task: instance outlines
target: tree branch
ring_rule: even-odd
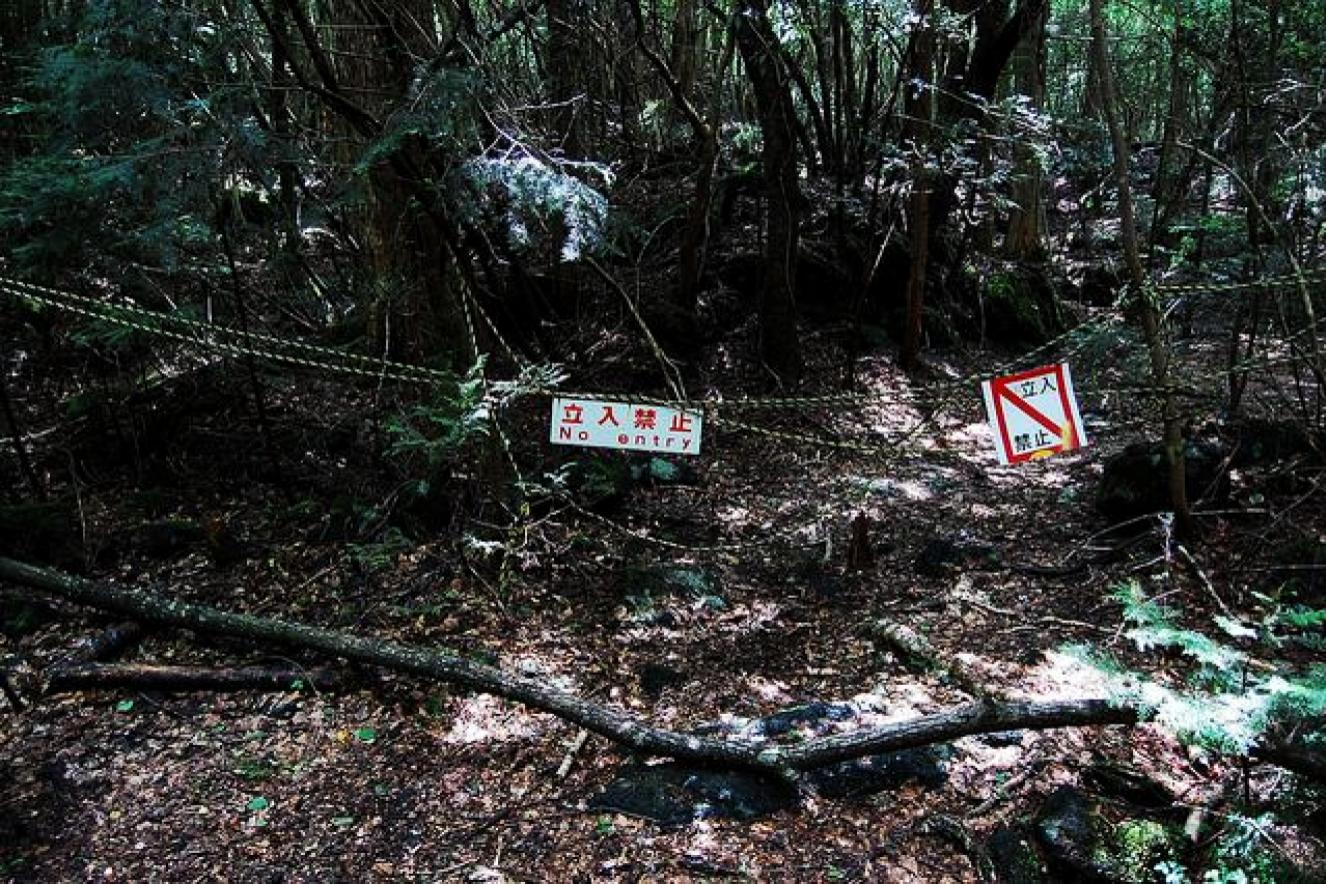
[[[314,650],[325,654],[450,683],[513,700],[561,718],[637,752],[723,767],[763,771],[785,776],[853,758],[955,739],[963,736],[1014,729],[1038,729],[1105,724],[1131,724],[1137,720],[1136,710],[1116,707],[1102,700],[1040,702],[974,703],[945,712],[865,730],[812,740],[796,746],[731,741],[660,729],[623,711],[591,702],[539,680],[513,676],[497,668],[432,650],[290,622],[227,612],[150,593],[99,583],[0,557],[0,579],[37,589],[77,603],[129,616],[140,621],[265,644]]]
[[[47,695],[76,691],[121,688],[152,691],[291,691],[299,683],[322,691],[342,689],[352,682],[344,673],[334,669],[320,668],[309,670],[289,664],[274,666],[220,667],[173,666],[134,663],[124,664],[88,663],[55,667],[45,674],[42,694]]]

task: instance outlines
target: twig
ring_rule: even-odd
[[[567,751],[556,772],[556,779],[563,779],[568,775],[576,756],[587,742],[588,730],[581,728]]]
[[[970,594],[964,594],[956,596],[957,600],[968,603],[974,607],[987,613],[1013,618],[1024,619],[1025,613],[995,606],[981,601]],[[1111,634],[1113,630],[1089,623],[1050,615],[1046,615],[1036,619],[1038,624],[1052,624],[1075,628],[1085,629],[1102,633]],[[1034,627],[1029,625],[1020,628],[1025,629]]]
[[[0,410],[2,410],[9,429],[12,444],[17,456],[21,471],[24,475],[36,500],[44,501],[47,495],[45,487],[29,459],[26,448],[23,441],[24,437],[14,412],[8,391],[6,375],[8,370],[7,365],[0,365]]]
[[[1037,760],[1021,773],[996,786],[994,794],[979,804],[965,815],[965,819],[973,819],[981,816],[988,812],[995,806],[1011,797],[1012,791],[1034,776],[1039,775],[1049,763],[1044,760]]]
[[[1176,545],[1177,550],[1182,558],[1192,567],[1199,581],[1208,594],[1215,602],[1224,616],[1231,619],[1236,619],[1233,613],[1218,593],[1210,580],[1190,552],[1181,543]]]

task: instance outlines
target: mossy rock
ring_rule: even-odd
[[[1177,861],[1181,854],[1181,836],[1171,827],[1153,820],[1143,819],[1126,819],[1116,824],[1105,832],[1095,854],[1096,863],[1106,870],[1111,880],[1123,884],[1149,884],[1160,879],[1156,866],[1162,863]]]
[[[1025,264],[992,273],[986,278],[983,290],[985,336],[992,342],[1010,345],[1032,345],[1044,343],[1064,330],[1064,321],[1056,288],[1045,267],[1037,264]]]
[[[1054,868],[1064,880],[1108,882],[1115,884],[1148,884],[1161,879],[1155,867],[1164,862],[1179,860],[1182,854],[1182,836],[1174,827],[1147,818],[1129,818],[1113,824],[1101,814],[1098,802],[1075,787],[1061,787],[1049,797],[1037,817],[1036,832]]]

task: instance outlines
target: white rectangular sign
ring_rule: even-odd
[[[982,385],[988,416],[994,433],[997,453],[1001,464],[1015,464],[1039,459],[1086,446],[1087,440],[1078,408],[1068,364],[1046,366],[986,381]]]
[[[550,441],[557,444],[694,455],[699,455],[703,418],[701,412],[653,405],[566,398],[553,399]]]

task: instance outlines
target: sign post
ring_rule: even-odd
[[[1087,446],[1087,442],[1076,400],[1068,365],[1059,363],[985,381],[982,386],[988,417],[995,436],[996,450],[1001,464],[1018,464]]]

